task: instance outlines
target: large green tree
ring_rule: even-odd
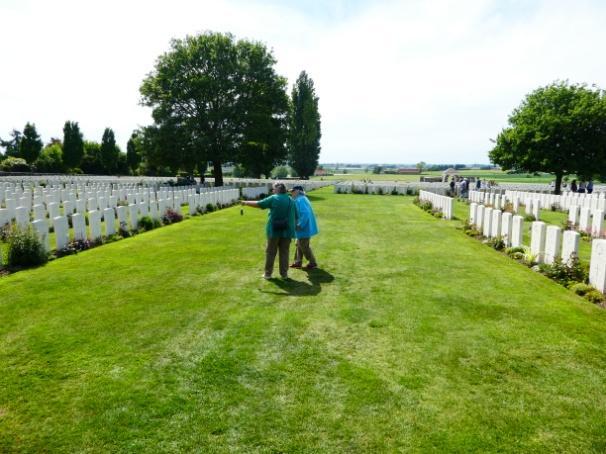
[[[64,135],[63,140],[63,160],[66,167],[70,169],[76,168],[80,166],[84,153],[84,145],[83,136],[80,130],[77,122],[66,121],[63,130]]]
[[[555,82],[547,86],[536,89],[525,97],[520,106],[513,111],[508,120],[508,126],[502,130],[495,141],[495,147],[488,153],[492,162],[499,165],[505,170],[515,170],[533,172],[539,171],[553,173],[555,177],[555,193],[559,194],[563,177],[568,174],[576,174],[583,178],[606,174],[606,98],[603,90],[581,84],[571,84],[567,82]]]
[[[264,147],[256,147],[256,143],[267,144],[267,148],[274,150],[275,146],[259,130],[268,117],[279,117],[282,113],[279,100],[269,102],[263,90],[268,87],[275,95],[275,90],[282,83],[273,70],[274,58],[262,44],[235,40],[231,34],[207,33],[172,41],[170,51],[158,57],[154,70],[143,82],[140,89],[143,104],[153,108],[152,115],[161,137],[177,136],[179,147],[174,147],[174,159],[183,169],[205,169],[207,160],[212,162],[216,186],[223,185],[222,164],[226,162],[236,162],[243,156],[247,157]],[[266,156],[260,152],[256,159],[265,160]]]
[[[84,155],[80,165],[81,170],[86,174],[100,175],[104,173],[104,168],[102,163],[101,154],[101,147],[99,143],[91,141],[84,141]]]
[[[119,157],[120,151],[116,144],[114,132],[111,128],[106,128],[103,134],[100,149],[100,160],[105,173],[111,174],[116,172],[118,170],[119,162]]]
[[[22,137],[22,133],[14,128],[10,134],[10,139],[6,140],[0,139],[0,147],[5,149],[4,157],[12,157],[16,158],[20,156],[20,144]]]
[[[269,176],[271,171],[276,165],[285,161],[287,156],[286,144],[287,136],[289,100],[286,91],[287,83],[286,79],[277,75],[273,68],[275,61],[272,55],[266,51],[264,47],[248,42],[239,42],[240,57],[247,62],[247,70],[244,74],[244,80],[242,94],[242,107],[245,113],[244,120],[243,139],[236,159],[244,167],[246,175],[258,178],[262,175]]]
[[[292,90],[291,101],[290,125],[288,137],[289,159],[290,164],[301,178],[307,178],[314,174],[318,164],[320,151],[321,125],[320,114],[318,108],[318,99],[316,95],[313,81],[304,70],[297,79]]]
[[[35,124],[31,124],[28,122],[25,126],[22,137],[19,144],[20,150],[20,156],[30,164],[34,163],[39,156],[43,146],[43,143],[35,128]]]

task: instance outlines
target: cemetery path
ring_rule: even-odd
[[[0,279],[0,451],[181,452],[321,451],[326,452],[376,451],[599,452],[606,450],[606,313],[559,286],[461,233],[452,222],[437,220],[413,205],[411,197],[336,195],[326,188],[311,194],[322,232],[312,243],[322,270],[291,272],[292,282],[262,281],[264,211],[230,208],[146,233]]]

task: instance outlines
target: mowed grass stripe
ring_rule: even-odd
[[[606,447],[605,352],[604,312],[559,286],[461,233],[453,222],[438,220],[416,208],[409,197],[334,195],[327,189],[311,193],[322,233],[312,242],[323,272],[292,271],[293,282],[262,281],[265,211],[234,207],[51,262],[47,266],[0,278],[0,451],[102,451],[143,452],[202,450],[222,452],[281,451],[500,451],[603,451]]]

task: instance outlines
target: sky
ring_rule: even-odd
[[[44,141],[61,136],[65,120],[78,121],[86,139],[100,141],[104,129],[111,126],[123,151],[133,129],[152,123],[150,109],[140,105],[139,87],[160,54],[169,50],[170,40],[206,31],[229,32],[240,38],[263,42],[275,54],[277,72],[292,84],[303,69],[314,79],[322,120],[321,163],[487,163],[491,141],[507,123],[507,117],[530,91],[560,79],[606,88],[606,26],[606,2],[583,0],[372,0],[331,1],[225,0],[103,0],[0,0],[0,137],[7,138],[12,128],[22,130],[26,122],[34,122]]]

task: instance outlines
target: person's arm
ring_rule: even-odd
[[[258,201],[250,201],[242,200],[240,205],[253,207],[257,208],[261,208],[259,209],[263,208],[260,206]]]
[[[245,206],[249,206],[262,209],[271,208],[274,196],[269,196],[264,199],[259,201],[241,201],[241,204]]]

